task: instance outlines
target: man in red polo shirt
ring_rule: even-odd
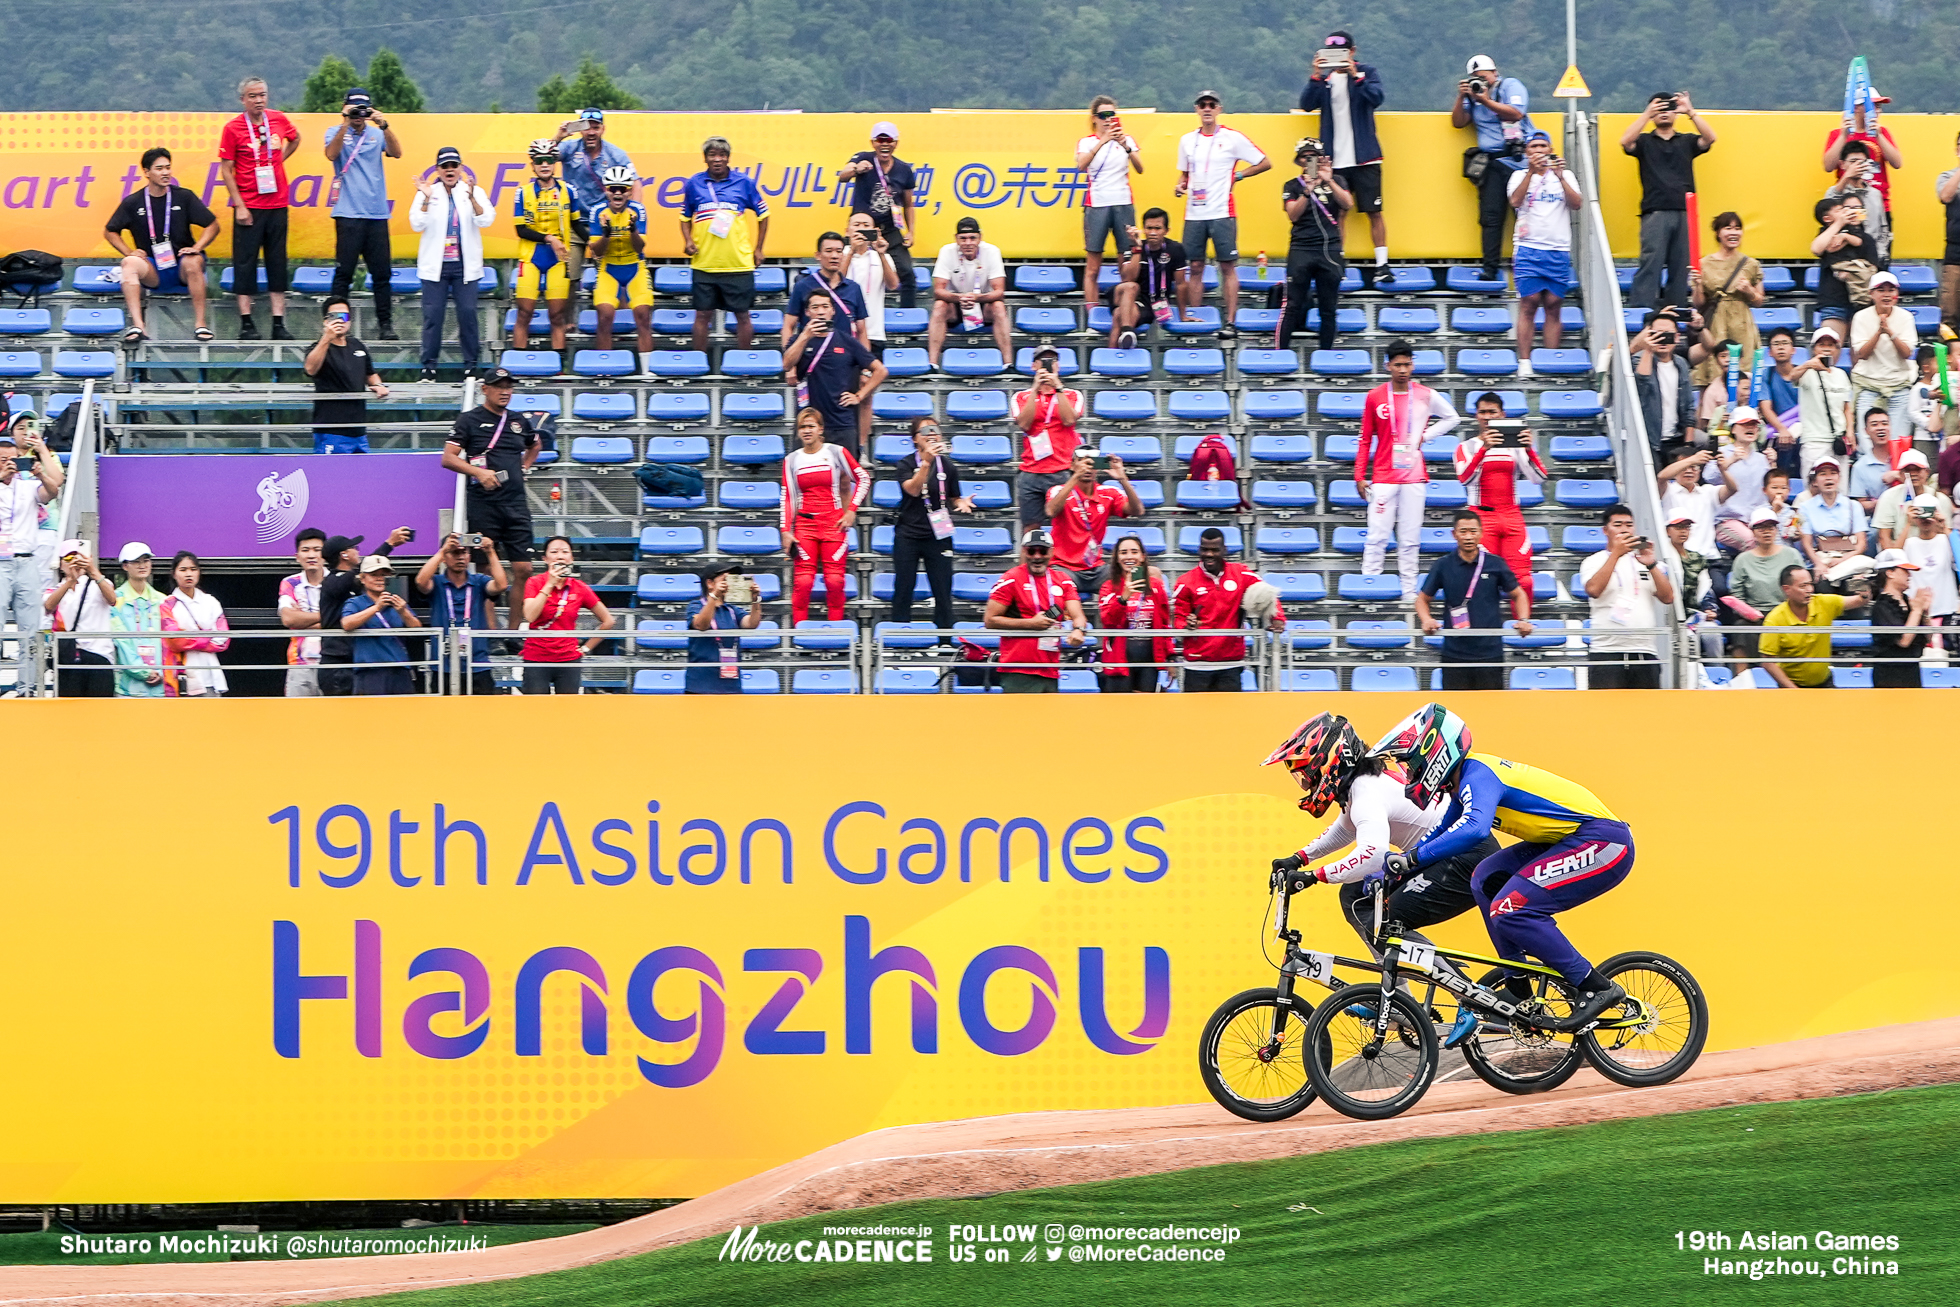
[[[1000,682],[1004,693],[1056,693],[1059,688],[1059,666],[1062,643],[1077,649],[1084,643],[1088,626],[1075,586],[1065,573],[1050,568],[1051,540],[1046,531],[1030,530],[1021,538],[1021,565],[1006,572],[996,584],[985,607],[984,624],[987,629],[1037,633],[1000,638]],[[1056,629],[1068,625],[1066,636]]]
[[[1205,630],[1228,631],[1242,627],[1242,609],[1248,589],[1261,579],[1244,565],[1228,561],[1224,534],[1219,528],[1207,528],[1200,534],[1199,565],[1178,579],[1172,593],[1173,623],[1189,631]],[[1246,656],[1246,638],[1238,635],[1187,635],[1183,641],[1183,692],[1240,692]],[[1276,607],[1276,629],[1284,628],[1284,610]]]
[[[293,340],[284,323],[287,277],[288,188],[284,162],[299,146],[299,135],[286,116],[268,107],[269,89],[263,78],[248,77],[239,84],[239,98],[245,110],[221,129],[218,156],[234,217],[233,264],[234,285],[240,317],[239,340],[255,340],[261,337],[253,318],[253,298],[258,282],[260,256],[263,252],[272,309],[270,339]]]
[[[1024,435],[1020,472],[1015,486],[1020,530],[1024,532],[1047,527],[1046,502],[1050,491],[1067,480],[1072,457],[1081,440],[1076,425],[1087,408],[1080,391],[1061,386],[1058,351],[1052,346],[1038,346],[1032,356],[1033,380],[1029,389],[1017,393],[1013,400],[1013,419]]]
[[[1366,533],[1361,574],[1372,576],[1381,574],[1389,536],[1395,536],[1402,600],[1413,601],[1420,570],[1419,545],[1427,475],[1422,445],[1425,439],[1452,430],[1460,420],[1448,399],[1413,380],[1413,347],[1405,340],[1391,341],[1384,354],[1390,380],[1370,391],[1366,397],[1355,467],[1356,489],[1366,502]]]
[[[1115,485],[1098,485],[1100,474],[1096,469],[1097,450],[1078,447],[1071,462],[1069,479],[1049,491],[1046,507],[1052,533],[1054,565],[1072,572],[1078,594],[1098,595],[1102,579],[1102,539],[1110,517],[1141,517],[1144,509],[1119,456],[1108,456],[1108,469]]]

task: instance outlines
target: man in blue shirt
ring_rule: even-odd
[[[628,153],[605,139],[605,111],[595,107],[580,110],[576,118],[560,125],[552,139],[562,164],[562,179],[572,191],[576,202],[575,212],[582,216],[607,203],[602,177],[609,168],[622,165],[637,172]],[[575,303],[582,280],[585,251],[581,243],[571,243],[567,262],[570,290]]]
[[[1508,596],[1516,619],[1514,630],[1521,636],[1529,636],[1534,628],[1530,620],[1530,596],[1501,557],[1482,550],[1483,521],[1475,511],[1459,509],[1452,526],[1457,549],[1438,560],[1416,593],[1416,611],[1425,636],[1434,636],[1445,627],[1494,630],[1502,624],[1501,600]],[[1504,689],[1502,636],[1443,636],[1441,660],[1444,691]],[[1432,614],[1431,596],[1442,599],[1443,619]]]
[[[487,559],[488,573],[473,571],[471,552],[460,535],[451,532],[444,540],[443,547],[423,564],[413,580],[417,591],[428,598],[431,625],[450,630],[497,630],[493,600],[508,590],[508,580],[493,539],[481,537],[481,553]],[[488,639],[471,639],[470,694],[487,695],[496,693]],[[453,670],[445,660],[440,670],[445,693],[454,692],[449,684]]]
[[[390,204],[387,195],[383,158],[401,158],[402,149],[386,118],[374,110],[369,93],[358,87],[346,91],[341,123],[325,135],[325,155],[333,166],[328,196],[336,231],[336,267],[330,293],[344,295],[350,293],[357,264],[364,261],[373,281],[378,340],[399,340],[393,324],[391,287],[392,253],[389,232]]]
[[[728,604],[727,597],[731,578],[743,578],[743,565],[737,562],[717,562],[704,571],[704,595],[689,602],[685,613],[690,631],[716,631],[753,630],[760,624],[761,604],[752,600],[741,606]],[[688,666],[685,678],[686,694],[742,693],[740,636],[690,636],[688,643]]]
[[[1523,143],[1537,130],[1528,114],[1529,93],[1518,79],[1502,77],[1492,57],[1478,54],[1468,61],[1466,77],[1458,83],[1458,93],[1450,114],[1455,128],[1474,126],[1477,139],[1475,147],[1465,153],[1465,173],[1479,188],[1479,220],[1482,231],[1482,277],[1497,278],[1505,217],[1511,207],[1507,198],[1512,173],[1525,166]]]
[[[1837,456],[1825,456],[1813,465],[1811,480],[1815,493],[1798,506],[1797,514],[1802,548],[1813,569],[1822,575],[1843,558],[1865,552],[1869,521],[1857,500],[1841,496],[1842,472]]]

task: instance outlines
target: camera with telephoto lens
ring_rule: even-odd
[[[358,119],[366,119],[371,117],[374,112],[372,106],[359,105],[351,107],[348,111],[348,116]]]

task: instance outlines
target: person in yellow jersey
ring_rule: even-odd
[[[732,146],[726,138],[714,135],[703,142],[704,170],[686,179],[682,192],[680,231],[692,269],[693,349],[705,352],[714,313],[725,310],[734,316],[737,349],[749,349],[753,339],[752,308],[755,292],[755,269],[762,260],[769,224],[767,204],[753,178],[731,168]],[[745,213],[756,216],[753,238]]]
[[[645,262],[646,211],[641,203],[630,198],[638,181],[630,167],[616,166],[606,169],[602,177],[605,201],[591,209],[585,220],[589,235],[587,258],[597,270],[593,298],[597,321],[597,341],[599,350],[611,350],[615,310],[622,304],[630,306],[636,329],[638,351],[643,355],[652,350],[651,320],[653,300],[652,274]]]
[[[1781,688],[1832,688],[1834,671],[1828,660],[1831,655],[1831,626],[1847,612],[1865,607],[1870,601],[1869,594],[1855,593],[1844,595],[1816,592],[1814,573],[1799,564],[1783,567],[1779,579],[1784,599],[1764,616],[1758,651],[1758,665]]]
[[[585,219],[569,186],[556,176],[558,153],[552,140],[532,140],[528,150],[533,175],[519,190],[512,210],[520,249],[514,296],[517,311],[512,340],[515,349],[528,350],[531,318],[540,297],[546,302],[550,326],[550,349],[563,351],[570,320],[570,264],[574,245],[583,245],[587,239]]]
[[[1604,894],[1628,876],[1636,856],[1629,828],[1588,789],[1549,772],[1491,755],[1472,753],[1472,735],[1464,720],[1434,702],[1406,718],[1370,749],[1370,755],[1399,762],[1408,776],[1404,794],[1419,809],[1448,796],[1441,818],[1411,850],[1386,856],[1383,870],[1393,879],[1452,857],[1501,830],[1520,841],[1484,858],[1471,875],[1471,888],[1497,954],[1510,962],[1532,957],[1555,970],[1575,991],[1572,1015],[1549,1024],[1552,1029],[1580,1029],[1626,998],[1625,990],[1603,975],[1575,949],[1555,923],[1554,915]],[[1528,979],[1512,972],[1505,985],[1518,1002],[1532,997]]]

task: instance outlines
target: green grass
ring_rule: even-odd
[[[403,1307],[657,1307],[686,1304],[1012,1307],[1136,1307],[1140,1304],[1432,1304],[1452,1298],[1481,1307],[1686,1304],[1948,1304],[1960,1299],[1960,1191],[1960,1086],[1726,1109],[1559,1129],[1381,1145],[1281,1161],[1225,1165],[1128,1180],[959,1200],[920,1201],[768,1225],[761,1237],[780,1242],[819,1238],[825,1225],[887,1224],[932,1226],[932,1265],[717,1264],[720,1238],[563,1273],[371,1300]],[[1080,1264],[1017,1260],[1031,1244],[1014,1244],[1007,1264],[949,1262],[947,1226],[1045,1223],[1236,1225],[1243,1233],[1220,1264]],[[1760,1279],[1705,1276],[1702,1254],[1677,1250],[1677,1230],[1810,1234],[1820,1230],[1899,1236],[1898,1278]],[[1829,1265],[1835,1252],[1784,1254]]]
[[[389,1239],[428,1236],[483,1240],[492,1246],[562,1236],[596,1228],[593,1224],[508,1225],[448,1224],[415,1229],[340,1230],[301,1233],[277,1232],[267,1236],[276,1242],[277,1251],[271,1254],[232,1256],[222,1252],[191,1254],[161,1251],[164,1239],[198,1240],[218,1237],[212,1229],[107,1236],[95,1235],[81,1236],[91,1240],[115,1236],[127,1241],[148,1240],[152,1251],[95,1255],[62,1252],[63,1231],[0,1234],[0,1265],[54,1264],[67,1265],[100,1265],[265,1260],[296,1260],[338,1255],[332,1251],[288,1253],[288,1239]]]

